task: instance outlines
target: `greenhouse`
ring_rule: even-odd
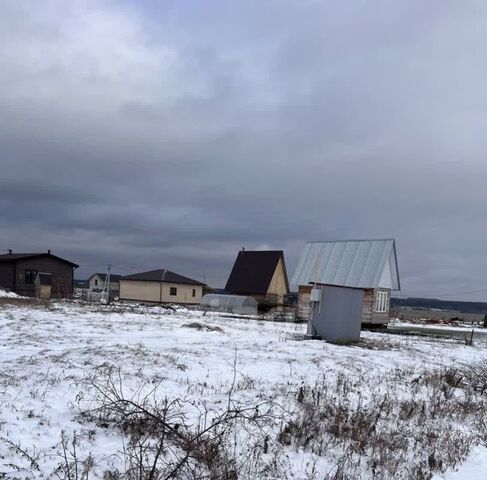
[[[202,299],[200,305],[205,311],[210,311],[230,313],[245,315],[257,315],[258,311],[258,303],[253,297],[245,296],[228,295],[218,294],[207,294]]]

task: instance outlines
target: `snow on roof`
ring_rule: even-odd
[[[316,241],[307,243],[303,252],[292,280],[293,290],[297,290],[300,285],[307,285],[314,282],[324,284],[360,288],[388,288],[394,290],[400,290],[400,284],[395,244],[395,239],[377,239],[371,240]]]

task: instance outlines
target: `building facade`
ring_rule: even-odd
[[[121,300],[137,301],[141,302],[171,304],[170,303],[193,305],[199,305],[202,300],[204,283],[189,278],[164,269],[160,269],[121,277],[120,282],[120,291],[119,295]]]
[[[22,296],[34,297],[36,294],[36,278],[38,273],[43,273],[50,274],[51,280],[51,296],[54,298],[71,298],[73,294],[73,279],[74,271],[78,265],[65,259],[55,256],[48,251],[47,253],[11,253],[0,255],[0,288],[8,291],[12,291]]]
[[[93,273],[88,280],[88,290],[95,292],[102,291],[104,287],[107,277],[107,273]],[[119,291],[119,281],[122,276],[115,274],[111,274],[110,277],[109,291],[115,293]]]

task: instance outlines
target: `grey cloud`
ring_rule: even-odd
[[[303,242],[308,239],[395,236],[398,242],[404,294],[427,295],[482,288],[487,261],[482,260],[487,231],[483,220],[486,201],[487,151],[483,131],[487,96],[484,86],[486,44],[482,23],[487,17],[487,7],[476,2],[379,2],[374,6],[357,1],[340,4],[329,2],[169,2],[162,7],[146,2],[98,2],[65,4],[61,15],[54,0],[44,10],[25,1],[0,7],[1,22],[0,123],[0,247],[30,250],[51,248],[81,264],[79,276],[85,276],[111,261],[123,274],[139,268],[166,267],[223,286],[237,250],[243,245],[252,248],[285,248],[291,273]],[[108,21],[91,23],[94,14]]]

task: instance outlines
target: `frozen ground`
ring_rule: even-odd
[[[56,303],[49,307],[0,304],[0,478],[74,478],[59,467],[73,461],[72,439],[75,434],[76,460],[81,463],[89,457],[92,466],[88,478],[103,478],[104,471],[119,472],[120,479],[126,466],[127,434],[79,414],[97,403],[92,386],[114,371],[127,396],[140,399],[140,392],[155,389],[151,396],[155,401],[181,399],[187,402],[187,423],[198,422],[198,412],[217,412],[226,408],[230,394],[240,406],[269,400],[280,405],[266,435],[270,444],[255,461],[262,473],[240,478],[288,478],[301,479],[352,478],[424,478],[408,467],[416,457],[419,440],[405,446],[403,441],[422,428],[419,415],[427,415],[433,429],[438,428],[441,444],[431,442],[433,453],[426,457],[436,479],[484,479],[487,471],[487,457],[483,427],[471,419],[483,414],[473,391],[462,390],[463,378],[448,380],[448,388],[434,380],[422,380],[435,377],[434,373],[481,363],[487,360],[487,340],[478,339],[473,346],[467,346],[455,339],[406,336],[364,332],[360,343],[353,346],[336,346],[319,341],[301,341],[296,339],[306,328],[302,325],[225,318],[181,309],[172,314],[158,308],[101,308],[71,303]],[[379,427],[393,439],[401,437],[401,445],[369,447],[366,438],[357,439],[354,433],[362,427],[375,397],[382,397],[376,412],[388,410],[366,435],[372,438]],[[406,463],[389,477],[386,470],[373,477],[379,448],[392,451],[403,447]],[[442,468],[435,456],[438,449],[447,449],[458,436],[463,438],[461,460],[456,467]],[[235,451],[241,452],[251,441],[248,432],[234,432]],[[318,408],[334,407],[335,402],[343,413],[317,413],[317,418],[308,416]],[[298,431],[311,418],[309,439]],[[346,425],[337,423],[337,418],[346,418],[348,408],[354,415]],[[335,428],[319,429],[332,417]],[[187,327],[194,321],[211,329]],[[66,456],[63,451],[62,434],[70,450]],[[400,412],[387,401],[402,402]],[[339,477],[339,468],[353,473]],[[322,405],[317,398],[327,399]],[[274,466],[261,469],[267,463]],[[441,409],[448,404],[448,412]]]

